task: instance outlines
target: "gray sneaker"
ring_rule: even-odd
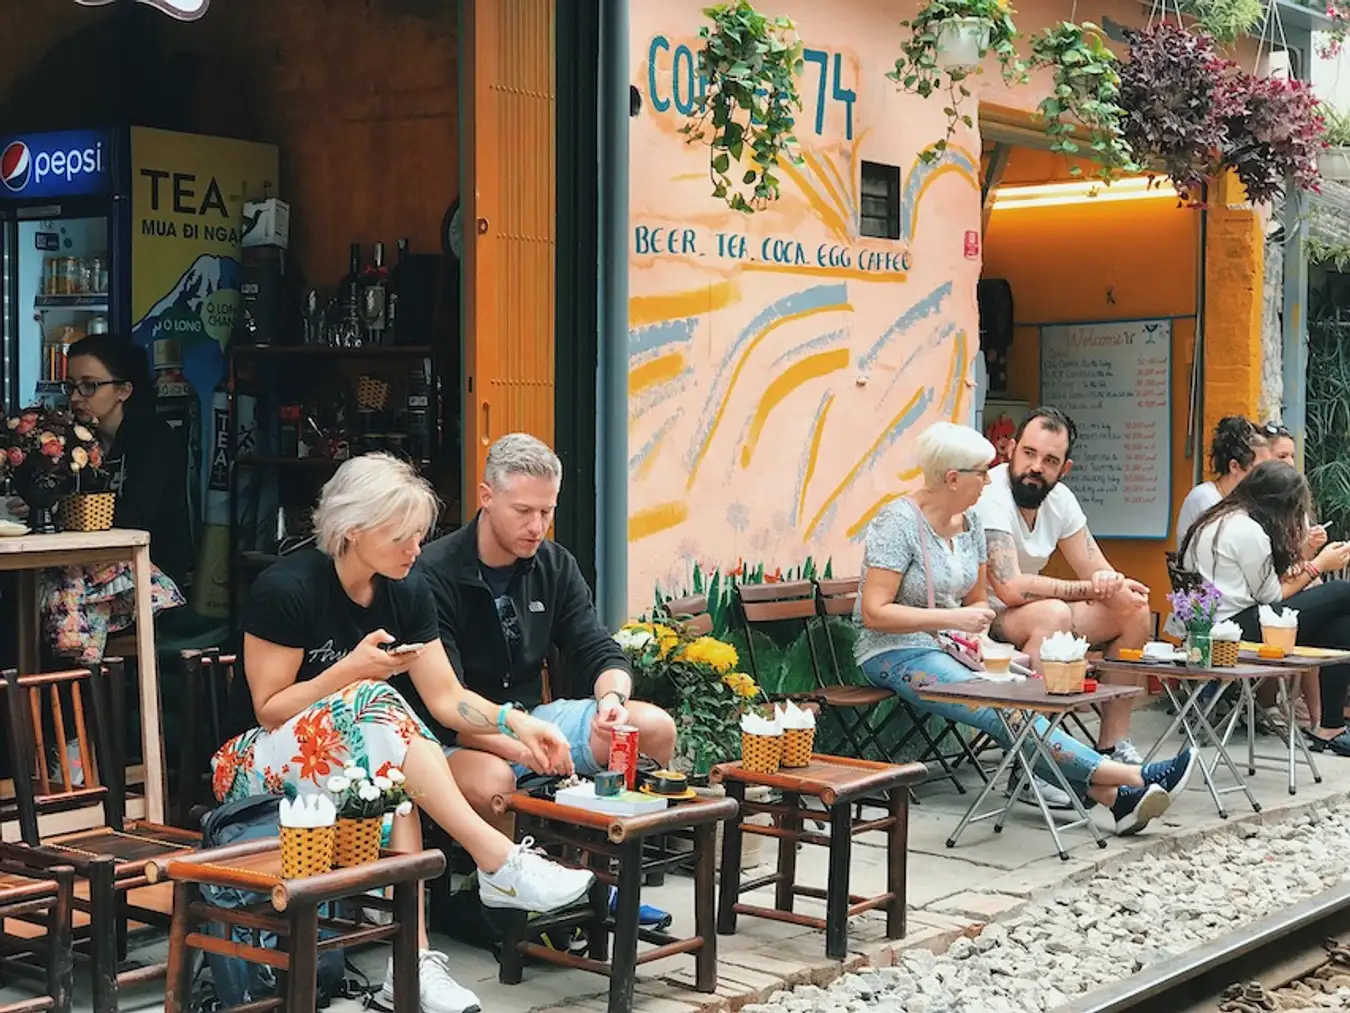
[[[1109,758],[1124,765],[1142,766],[1144,762],[1143,756],[1129,739],[1120,739],[1109,754]]]
[[[1035,777],[1034,781],[1047,807],[1052,810],[1069,810],[1073,808],[1071,799],[1063,789],[1039,777]],[[1035,806],[1037,802],[1030,783],[1020,783],[1012,790],[1015,801],[1025,804]]]

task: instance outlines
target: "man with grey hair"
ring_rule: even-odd
[[[546,537],[552,525],[562,478],[561,461],[545,443],[526,433],[503,435],[490,447],[479,492],[479,513],[467,526],[426,546],[417,565],[435,595],[443,645],[462,683],[497,704],[518,706],[557,725],[570,743],[576,772],[586,778],[608,767],[612,730],[624,724],[638,729],[640,750],[664,766],[671,762],[675,745],[675,721],[653,704],[632,701],[632,670],[625,656],[598,618],[589,588],[572,553]],[[494,796],[514,790],[519,779],[535,772],[531,755],[520,743],[500,735],[455,735],[432,722],[431,726],[448,745],[449,764],[470,803],[489,821],[502,821],[490,809]],[[544,702],[543,669],[552,651],[561,655],[561,670],[549,669],[550,702]]]

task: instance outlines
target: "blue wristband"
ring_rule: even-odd
[[[509,727],[507,723],[507,718],[510,711],[518,708],[516,704],[511,702],[506,702],[500,706],[497,718],[497,726],[500,733],[513,739],[518,738],[515,734]]]

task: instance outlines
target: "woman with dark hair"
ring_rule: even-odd
[[[1246,639],[1260,641],[1259,606],[1280,605],[1299,611],[1298,644],[1350,651],[1350,582],[1335,580],[1314,585],[1325,571],[1338,570],[1350,563],[1350,542],[1327,543],[1310,562],[1303,558],[1310,504],[1309,486],[1296,469],[1281,460],[1270,460],[1256,466],[1225,499],[1204,512],[1182,541],[1179,553],[1184,565],[1215,585],[1222,595],[1216,619],[1238,622]],[[1350,664],[1325,667],[1320,672],[1320,714],[1310,699],[1313,723],[1308,742],[1317,751],[1331,750],[1339,755],[1350,756],[1350,733],[1346,729],[1344,711],[1350,680]]]
[[[1183,502],[1178,518],[1177,531],[1179,539],[1184,539],[1196,521],[1204,512],[1227,496],[1254,467],[1271,456],[1268,441],[1251,421],[1241,416],[1230,416],[1219,420],[1210,445],[1210,464],[1216,479],[1201,483],[1192,489]]]

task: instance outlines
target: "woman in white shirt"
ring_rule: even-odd
[[[1334,580],[1310,587],[1326,571],[1342,569],[1350,562],[1350,543],[1328,543],[1310,562],[1303,559],[1311,499],[1307,483],[1295,469],[1283,461],[1271,460],[1258,465],[1226,498],[1203,513],[1182,541],[1179,553],[1184,565],[1215,585],[1222,595],[1216,619],[1238,622],[1246,639],[1260,641],[1259,606],[1281,604],[1299,611],[1298,643],[1327,648],[1350,649],[1350,582]],[[1350,756],[1350,733],[1346,728],[1344,711],[1350,680],[1350,664],[1325,667],[1320,672],[1320,714],[1314,711],[1309,743],[1317,751],[1331,750],[1339,755]]]
[[[1184,538],[1202,514],[1232,492],[1254,466],[1271,457],[1269,442],[1249,419],[1239,416],[1230,416],[1219,420],[1210,445],[1210,462],[1215,478],[1195,486],[1186,497],[1181,507],[1176,530],[1179,541]]]

